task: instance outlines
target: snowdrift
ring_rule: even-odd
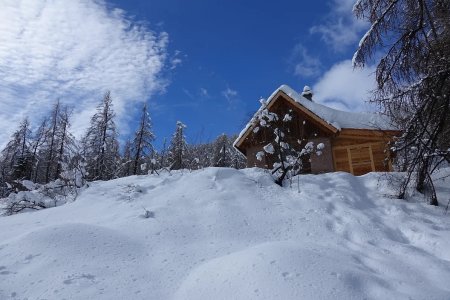
[[[45,210],[0,218],[0,299],[284,299],[448,299],[450,294],[450,220],[440,207],[432,207],[413,197],[409,202],[393,199],[394,192],[387,183],[396,175],[369,174],[358,178],[346,173],[301,176],[291,186],[282,188],[274,184],[269,175],[260,169],[237,170],[221,168],[210,168],[198,171],[144,176],[134,176],[106,182],[95,182],[83,191],[75,202]],[[450,182],[444,180],[437,183],[440,195],[449,198]]]

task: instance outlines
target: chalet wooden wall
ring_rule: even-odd
[[[312,153],[310,157],[311,161],[311,173],[316,174],[331,172],[335,171],[334,169],[331,138],[327,137],[318,137],[310,140],[314,143],[315,148],[321,143],[325,146],[318,155],[317,152]]]
[[[379,136],[380,137],[361,136],[357,136],[352,138],[348,137],[338,137],[333,142],[333,151],[334,171],[343,171],[351,173],[355,175],[362,175],[371,172],[390,171],[391,169],[389,155],[389,151],[387,148],[387,137]]]

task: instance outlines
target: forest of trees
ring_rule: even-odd
[[[27,180],[35,183],[46,184],[56,181],[65,186],[80,187],[87,182],[97,180],[107,180],[132,175],[137,175],[182,169],[199,169],[213,166],[243,168],[246,164],[245,157],[236,150],[232,145],[235,138],[224,134],[220,135],[217,139],[211,142],[190,145],[186,141],[185,134],[186,126],[179,120],[167,147],[165,139],[163,148],[159,151],[151,144],[156,140],[152,128],[152,124],[147,105],[143,105],[136,130],[130,139],[125,142],[121,150],[119,143],[112,98],[110,92],[106,92],[95,113],[91,118],[90,125],[81,139],[77,140],[73,135],[70,127],[71,109],[61,104],[58,99],[49,114],[35,130],[31,130],[31,125],[26,117],[12,135],[10,140],[0,154],[0,198],[5,197],[12,192],[25,188],[18,181]]]

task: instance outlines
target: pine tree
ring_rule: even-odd
[[[148,160],[153,156],[154,150],[152,143],[154,141],[155,137],[151,129],[152,129],[151,120],[147,108],[147,104],[144,104],[140,120],[139,127],[136,132],[132,143],[132,147],[134,155],[133,160],[133,174],[135,175],[141,173],[140,166],[146,162],[144,161],[150,162]]]

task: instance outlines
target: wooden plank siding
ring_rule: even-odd
[[[354,175],[362,175],[369,172],[380,171],[390,171],[389,159],[386,155],[386,147],[384,142],[376,141],[372,142],[359,144],[348,144],[340,146],[333,146],[333,153],[334,167],[335,171],[342,171],[351,173]]]

